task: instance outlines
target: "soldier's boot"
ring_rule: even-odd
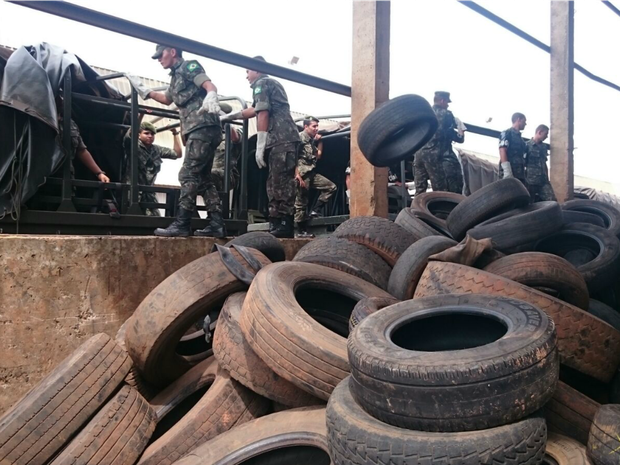
[[[323,202],[319,201],[313,210],[310,212],[309,217],[312,218],[318,218],[322,216],[322,212],[325,205],[325,202]]]
[[[277,226],[276,230],[272,233],[275,237],[280,238],[294,238],[294,224],[293,217],[291,214],[290,216],[286,216],[279,218],[275,218]]]
[[[191,235],[191,220],[193,212],[180,207],[176,219],[166,228],[158,228],[154,231],[154,235],[165,237],[186,237]]]
[[[308,225],[308,221],[307,220],[302,222],[297,223],[297,228],[299,232],[297,233],[295,237],[298,238],[314,238],[315,236],[314,234],[310,233],[307,229]]]
[[[196,230],[194,233],[195,236],[200,236],[221,238],[226,236],[226,231],[224,221],[220,212],[209,212],[210,221],[209,225],[205,228],[201,230]]]

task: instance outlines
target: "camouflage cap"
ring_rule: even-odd
[[[156,47],[156,52],[152,55],[152,59],[159,59],[163,53],[164,50],[169,47],[165,45],[157,44]]]
[[[140,126],[140,131],[148,130],[154,134],[158,133],[156,128],[152,123],[148,122],[142,122]]]
[[[451,102],[450,97],[450,93],[445,91],[436,91],[435,94],[435,99],[444,99],[448,101],[446,102]]]

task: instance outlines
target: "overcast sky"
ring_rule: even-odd
[[[452,95],[451,110],[465,122],[501,130],[510,127],[510,115],[518,110],[526,114],[529,123],[523,134],[529,138],[539,123],[549,124],[549,55],[522,40],[453,0],[394,0],[392,4],[390,97],[411,93],[419,94],[430,100],[435,90],[448,90]],[[348,0],[283,1],[265,0],[258,2],[232,0],[192,2],[184,0],[136,2],[135,1],[73,1],[80,5],[246,55],[262,54],[270,62],[285,66],[292,56],[300,57],[295,69],[349,85],[351,80],[351,32],[352,2]],[[164,80],[168,74],[150,56],[155,48],[153,44],[0,1],[0,44],[16,46],[46,41],[63,47],[93,65]],[[575,72],[575,174],[616,182],[620,166],[615,136],[618,125],[617,110],[620,106],[620,93],[595,83]],[[577,0],[575,7],[575,61],[603,77],[620,84],[620,62],[612,51],[620,41],[620,18],[598,0]],[[480,4],[544,42],[549,43],[549,2],[542,0],[480,0]],[[350,99],[283,80],[293,110],[318,115],[350,112]],[[251,95],[243,69],[198,57],[221,93],[250,99]],[[463,147],[490,154],[497,154],[497,141],[469,134]]]

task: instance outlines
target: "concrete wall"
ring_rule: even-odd
[[[214,240],[206,238],[168,238],[120,236],[41,236],[8,235],[0,237],[0,346],[3,352],[0,361],[0,414],[12,405],[87,338],[102,331],[113,337],[120,326],[149,292],[174,271],[209,252]],[[307,241],[283,240],[288,260]]]

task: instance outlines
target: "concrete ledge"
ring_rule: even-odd
[[[158,238],[154,236],[50,236],[0,235],[0,332],[0,345],[3,349],[3,356],[0,362],[0,413],[5,411],[74,349],[90,336],[102,332],[114,337],[119,327],[149,292],[169,275],[188,263],[208,253],[216,240],[209,238]],[[289,260],[308,240],[282,240]]]

